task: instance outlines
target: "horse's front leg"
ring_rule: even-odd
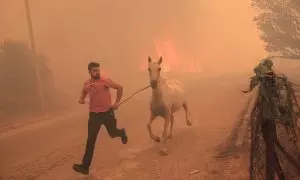
[[[187,125],[190,126],[192,125],[192,120],[191,122],[189,108],[187,102],[185,102],[184,101],[183,106],[185,112],[186,120]]]
[[[168,132],[170,121],[170,115],[169,115],[165,117],[165,121],[164,126],[163,136],[161,144],[161,151],[160,151],[162,155],[168,155],[168,151],[166,147],[166,143],[168,136]]]
[[[151,113],[148,124],[147,123],[147,128],[150,136],[154,141],[159,142],[160,142],[160,138],[159,137],[154,135],[152,131],[152,125],[153,121],[155,118],[155,116]]]
[[[168,137],[170,139],[172,139],[172,135],[174,123],[174,116],[173,113],[170,117],[170,131]]]

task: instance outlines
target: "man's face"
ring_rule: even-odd
[[[100,68],[98,67],[95,67],[91,68],[90,72],[89,72],[92,78],[95,79],[99,79],[100,77]]]

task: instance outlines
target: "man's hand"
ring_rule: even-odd
[[[112,109],[115,110],[117,110],[119,106],[119,103],[114,103],[116,104],[112,105]]]
[[[79,99],[78,103],[81,104],[85,104],[86,103],[84,99]]]

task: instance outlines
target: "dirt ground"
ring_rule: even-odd
[[[234,179],[239,180],[248,179],[247,150],[243,149],[231,156],[220,159],[215,157],[222,149],[218,148],[226,141],[235,123],[238,119],[238,115],[249,97],[239,92],[247,87],[247,77],[241,78],[215,78],[208,80],[201,80],[186,85],[193,122],[192,128],[186,125],[182,111],[175,116],[175,123],[173,139],[168,141],[167,145],[170,152],[168,156],[159,156],[159,146],[149,138],[146,128],[149,113],[148,106],[150,90],[142,93],[138,96],[120,107],[116,114],[118,118],[119,127],[126,127],[130,142],[126,145],[122,145],[119,139],[110,139],[104,127],[100,131],[98,138],[92,166],[89,176],[84,176],[74,173],[71,168],[73,163],[80,163],[83,154],[87,131],[87,107],[83,106],[81,111],[72,112],[67,116],[60,117],[45,121],[36,122],[23,127],[0,133],[0,152],[1,156],[0,171],[0,179],[21,180],[69,180],[80,179],[103,180],[136,180],[140,179],[147,180],[217,180]],[[161,135],[163,120],[158,118],[154,123],[154,133]]]

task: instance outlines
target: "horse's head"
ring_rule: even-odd
[[[157,87],[160,76],[162,60],[163,60],[161,56],[157,62],[152,61],[151,57],[149,55],[148,60],[148,68],[150,80],[150,84],[152,89],[156,89]]]

